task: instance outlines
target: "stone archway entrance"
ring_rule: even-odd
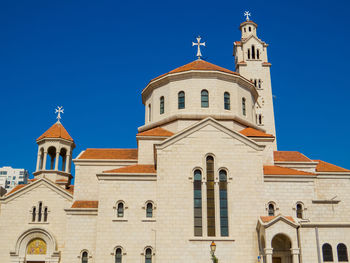
[[[59,262],[60,256],[59,251],[56,250],[57,245],[55,239],[51,233],[44,229],[38,228],[34,228],[26,231],[20,235],[15,246],[14,251],[10,252],[11,261],[21,263],[55,263]]]
[[[282,234],[277,234],[272,240],[272,247],[273,251],[272,258],[272,263],[292,263],[292,257],[291,250],[292,246],[291,241],[286,235]]]

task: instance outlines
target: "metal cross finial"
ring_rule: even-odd
[[[61,115],[61,113],[65,113],[64,112],[63,106],[58,106],[56,110],[55,108],[55,113],[57,113],[57,122],[60,123]]]
[[[197,52],[196,56],[198,57],[199,61],[202,56],[200,48],[200,46],[205,46],[205,41],[204,43],[200,43],[201,37],[199,36],[195,39],[197,39],[197,43],[193,42],[192,41],[192,46],[197,46]]]
[[[244,14],[245,17],[246,15],[246,21],[249,21],[250,19],[251,13],[249,11],[245,11]]]

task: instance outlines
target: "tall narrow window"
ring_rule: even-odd
[[[146,217],[148,218],[152,218],[153,216],[153,205],[150,201],[148,204],[147,202],[146,209]]]
[[[44,209],[44,222],[47,222],[48,216],[48,209],[46,206]]]
[[[181,90],[178,94],[178,109],[184,109],[185,107],[185,93],[182,91]]]
[[[338,258],[338,262],[348,262],[348,257],[347,248],[345,244],[341,243],[337,245],[337,252]]]
[[[244,98],[242,98],[242,113],[245,117],[246,115],[246,99]]]
[[[164,96],[160,97],[160,114],[163,114],[164,112]]]
[[[327,243],[325,243],[322,247],[323,261],[332,262],[333,260],[333,254],[331,245]]]
[[[202,108],[206,108],[209,107],[209,95],[207,90],[202,90],[201,93],[201,106]]]
[[[215,236],[215,213],[214,182],[214,160],[212,156],[208,156],[206,160],[207,180],[207,226],[208,236]]]
[[[257,79],[255,79],[254,82],[254,86],[257,87]]]
[[[117,217],[124,217],[124,204],[121,202],[119,202],[117,208]]]
[[[257,54],[257,59],[260,59],[260,53],[259,49],[256,50]]]
[[[219,173],[219,186],[220,206],[220,220],[221,236],[228,236],[228,213],[227,194],[227,174],[225,170],[221,170]]]
[[[258,82],[258,88],[261,89],[261,79],[259,79]]]
[[[122,263],[122,252],[121,248],[117,248],[115,254],[115,263]]]
[[[41,222],[42,216],[42,202],[39,202],[38,217],[38,222]]]
[[[298,218],[302,219],[303,217],[303,208],[301,204],[299,202],[296,206],[296,214],[297,218]]]
[[[248,58],[249,60],[250,58],[250,50],[249,48],[247,52]]]
[[[194,175],[194,236],[202,236],[202,187],[201,189],[202,181],[202,175],[200,170],[195,170]]]
[[[262,125],[262,114],[259,114],[258,117],[258,124],[261,125]]]
[[[270,203],[268,206],[268,216],[274,216],[275,214],[275,208],[274,204]]]
[[[149,104],[148,107],[148,120],[151,121],[151,104]]]
[[[152,250],[149,248],[147,248],[145,252],[145,263],[152,263]]]
[[[224,95],[224,109],[226,110],[230,110],[230,94],[227,92],[225,92]]]
[[[32,222],[35,222],[36,216],[36,207],[33,207],[32,212]]]
[[[84,263],[88,263],[88,252],[84,251],[82,254],[82,261],[80,262]]]
[[[255,47],[256,46],[252,45],[252,59],[255,59]]]

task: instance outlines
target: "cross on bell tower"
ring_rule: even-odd
[[[200,46],[205,46],[205,42],[201,43],[200,40],[201,42],[201,37],[199,36],[195,39],[197,39],[197,43],[193,42],[192,41],[192,46],[197,46],[197,52],[196,57],[197,55],[198,60],[200,60],[202,56],[200,48]]]

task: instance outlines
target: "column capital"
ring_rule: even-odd
[[[272,255],[273,253],[273,248],[266,248],[264,249],[265,255]]]

